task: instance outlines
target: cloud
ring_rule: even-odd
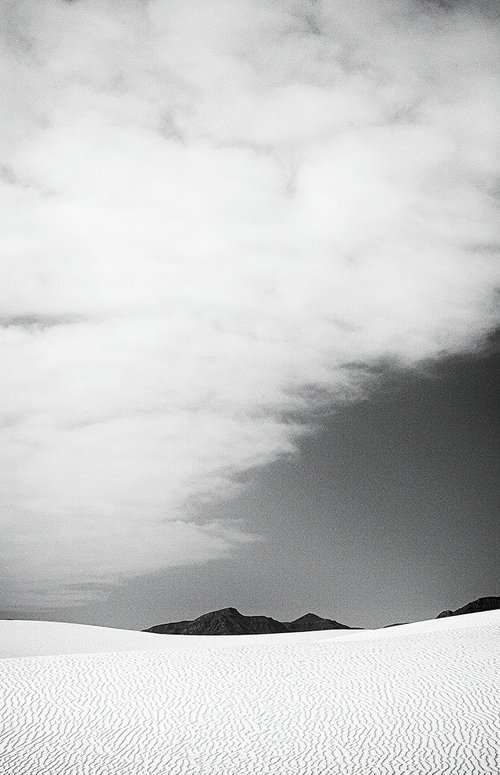
[[[9,0],[2,11],[3,104],[0,128],[0,197],[5,226],[1,238],[4,283],[0,289],[2,554],[6,577],[26,603],[83,601],[102,585],[133,574],[226,556],[256,539],[251,525],[203,520],[204,503],[236,494],[243,473],[293,452],[317,403],[350,400],[364,390],[363,370],[386,360],[406,368],[426,359],[476,349],[498,322],[497,293],[500,277],[498,254],[499,107],[498,22],[488,3],[443,5],[391,0],[312,2],[305,0],[149,0],[82,0],[78,2]]]

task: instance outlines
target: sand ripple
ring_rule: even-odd
[[[336,775],[494,775],[500,772],[500,698],[498,637],[500,620],[486,619],[473,628],[404,635],[402,630],[381,640],[336,641],[163,652],[125,652],[1,660],[0,773],[7,775],[265,775]]]

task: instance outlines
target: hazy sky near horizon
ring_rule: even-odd
[[[265,484],[275,466],[322,467],[306,454],[315,439],[329,438],[321,456],[335,457],[342,431],[326,418],[367,405],[387,371],[413,373],[454,356],[477,356],[499,323],[499,21],[494,2],[433,3],[414,0],[206,0],[75,0],[8,0],[0,12],[1,77],[0,169],[2,285],[0,289],[2,576],[5,605],[27,611],[96,606],[109,588],[125,588],[137,577],[191,567],[194,574],[276,549],[279,535],[287,532],[314,546],[323,529],[313,515],[319,504],[312,496],[288,523],[275,500],[266,523],[249,513],[250,482]],[[387,524],[382,513],[345,510],[346,546],[363,543],[363,520],[373,519],[391,534],[407,521],[407,492],[402,487]],[[335,470],[329,498],[337,503],[345,480]],[[412,379],[397,388],[411,394]],[[415,532],[426,528],[415,514]]]

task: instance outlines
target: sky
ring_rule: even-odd
[[[0,500],[2,504],[1,606],[8,614],[139,627],[155,623],[167,589],[166,618],[184,618],[230,604],[286,618],[298,602],[337,618],[417,617],[462,591],[493,592],[493,542],[495,410],[489,390],[499,375],[493,333],[499,326],[499,20],[493,2],[432,3],[414,0],[230,0],[75,0],[9,0],[1,10],[0,198],[2,203],[0,317]]]

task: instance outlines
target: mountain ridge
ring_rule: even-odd
[[[334,620],[322,617],[310,612],[291,621],[282,622],[273,618],[259,615],[253,616],[242,615],[235,607],[228,607],[201,615],[193,620],[184,620],[156,625],[142,631],[160,634],[204,635],[233,635],[264,634],[329,630],[358,630],[363,628],[349,626]],[[436,619],[446,617],[491,610],[500,609],[500,596],[485,596],[477,599],[454,611],[446,610],[437,615]],[[387,624],[386,627],[399,626],[404,623]]]
[[[356,629],[332,620],[320,617],[313,613],[309,613],[290,622],[281,622],[270,617],[262,616],[245,616],[233,607],[229,607],[207,613],[195,619],[156,625],[143,631],[161,634],[214,635],[264,634],[336,629]]]
[[[468,603],[464,606],[455,610],[444,610],[435,618],[441,618],[485,611],[500,609],[500,596],[487,596],[485,597],[481,597],[473,601]]]
[[[353,628],[338,622],[339,621],[324,618],[312,613],[308,613],[290,622],[283,622],[290,632],[294,632],[320,630],[339,629],[360,629],[358,628]]]

